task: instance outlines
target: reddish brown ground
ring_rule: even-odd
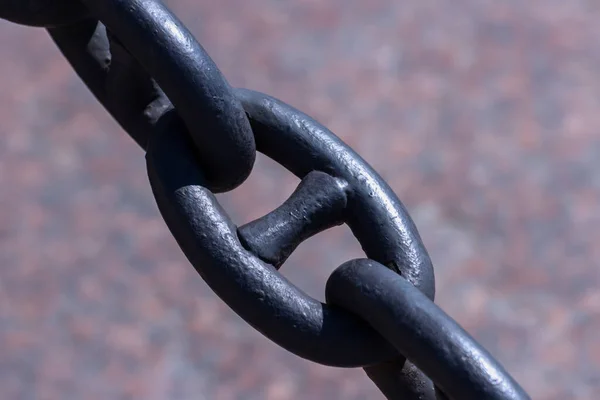
[[[343,0],[313,1],[237,0],[203,1],[177,0],[172,7],[203,44],[233,84],[270,93],[315,116],[361,153],[391,184],[412,213],[437,268],[438,303],[492,352],[537,400],[595,399],[600,390],[600,290],[600,157],[600,7],[591,0],[511,0],[500,2],[476,0]],[[32,399],[376,399],[381,397],[362,371],[327,368],[298,359],[260,336],[223,305],[190,267],[159,216],[146,177],[143,154],[110,119],[68,67],[44,31],[1,22],[0,31],[0,399]],[[308,293],[322,299],[326,277],[339,263],[362,254],[347,230],[340,227],[302,245],[286,265],[283,272]],[[266,159],[260,159],[249,182],[221,199],[239,224],[263,214],[288,197],[297,180]]]

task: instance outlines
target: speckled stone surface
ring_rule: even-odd
[[[600,389],[600,278],[600,174],[600,4],[590,0],[453,0],[302,0],[178,0],[169,3],[213,57],[232,84],[268,92],[316,117],[349,143],[387,179],[413,215],[437,269],[437,302],[495,355],[536,400],[596,399]],[[189,265],[160,218],[148,184],[143,154],[106,114],[73,73],[43,30],[0,22],[0,398],[9,400],[132,399],[378,399],[382,396],[360,370],[328,368],[296,358],[259,335],[218,300]],[[327,275],[342,262],[362,253],[347,229],[341,226],[303,244],[284,266],[283,273],[314,297],[322,299]],[[291,194],[298,180],[261,156],[250,179],[240,189],[219,197],[239,225],[269,211]]]

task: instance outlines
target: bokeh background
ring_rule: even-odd
[[[536,400],[596,399],[600,392],[600,297],[599,284],[600,236],[600,3],[590,0],[400,0],[232,0],[208,1],[174,0],[167,3],[204,45],[232,84],[272,94],[316,117],[352,146],[385,177],[413,215],[437,269],[437,303],[496,356]],[[219,301],[187,262],[159,216],[146,176],[143,152],[119,129],[78,79],[43,30],[0,21],[0,399],[378,399],[383,398],[361,371],[319,366],[289,354],[258,334]],[[312,296],[323,300],[325,280],[341,262],[363,254],[347,228],[341,226],[303,244],[285,265],[282,272]],[[292,192],[299,180],[261,156],[251,177],[241,188],[219,198],[240,225],[275,208]]]

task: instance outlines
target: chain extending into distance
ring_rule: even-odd
[[[157,0],[0,0],[0,18],[24,25],[44,27],[72,67],[103,106],[146,153],[149,180],[161,214],[186,257],[214,292],[248,323],[277,344],[300,357],[329,366],[362,368],[388,399],[485,399],[522,400],[530,397],[493,357],[434,303],[435,286],[432,264],[414,223],[392,190],[361,157],[317,121],[279,100],[255,91],[232,88],[202,46],[164,4]],[[300,242],[326,229],[345,223],[349,226],[368,258],[348,261],[333,272],[327,282],[325,305],[305,294],[277,271]],[[303,180],[285,203],[268,215],[236,228],[213,194],[235,189],[250,175],[258,149]]]

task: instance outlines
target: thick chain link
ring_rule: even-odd
[[[20,24],[45,27],[66,59],[104,107],[145,152],[149,180],[161,214],[186,257],[215,293],[248,323],[277,344],[298,356],[321,364],[340,367],[362,367],[388,399],[530,399],[526,393],[493,357],[434,303],[435,286],[432,264],[414,223],[392,190],[361,157],[317,121],[279,100],[255,91],[232,88],[204,49],[170,10],[158,0],[56,0],[41,2],[34,0],[4,0],[0,6],[0,17]],[[300,243],[323,230],[346,222],[368,257],[350,261],[337,268],[327,281],[325,305],[306,295],[277,271]],[[257,150],[284,166],[302,180],[295,192],[276,210],[241,227],[236,227],[213,195],[239,186],[251,173]]]

